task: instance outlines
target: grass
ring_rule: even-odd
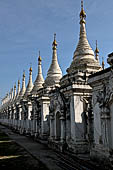
[[[8,136],[8,135],[0,131],[0,170],[47,170],[47,168],[39,161],[35,159],[23,148],[17,144],[16,145],[15,141],[11,140]]]

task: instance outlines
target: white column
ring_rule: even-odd
[[[18,129],[21,129],[21,127],[22,115],[21,116],[22,112],[22,108],[21,105],[17,107],[19,107],[19,120]]]
[[[9,108],[9,126],[11,126],[11,108]]]
[[[13,124],[13,116],[12,107],[10,112],[11,116],[11,128]]]
[[[28,102],[28,113],[27,126],[27,131],[30,132],[31,128],[31,116],[32,106],[31,102]]]
[[[13,128],[17,129],[16,128],[16,108],[14,106],[14,110],[13,123]]]
[[[75,138],[75,113],[74,100],[74,96],[71,96],[70,107],[70,112],[71,126],[71,138],[74,142]]]
[[[48,97],[43,97],[41,101],[41,134],[42,136],[48,132],[49,128],[50,127],[45,126],[45,122],[47,121],[46,116],[49,115],[49,106],[50,102]]]
[[[107,113],[104,109],[105,112],[101,114],[101,124],[102,138],[103,144],[105,148],[110,148],[111,146],[110,147],[111,141],[111,134],[110,119],[110,111],[108,112]]]
[[[61,139],[60,137],[61,141],[62,143],[65,139],[66,138],[65,133],[65,119],[62,115],[60,119],[61,121]]]

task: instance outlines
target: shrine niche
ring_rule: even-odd
[[[28,115],[28,109],[26,105],[27,104],[22,104],[22,119],[25,120],[26,120],[26,119]]]
[[[65,139],[64,132],[65,134],[65,130],[66,126],[65,128],[66,114],[66,100],[63,94],[61,93],[59,88],[56,88],[54,92],[53,91],[51,95],[50,93],[51,98],[50,96],[50,105],[49,109],[50,113],[50,138],[53,139],[57,140],[62,141]]]
[[[37,99],[35,97],[34,100],[32,102],[32,107],[31,116],[32,124],[35,124],[33,125],[32,126],[32,130],[34,133],[35,137],[38,137],[40,135],[41,127],[41,106]]]
[[[50,94],[50,100],[51,98],[50,103],[49,109],[50,111],[50,115],[56,116],[55,115],[58,111],[60,114],[60,116],[66,116],[66,100],[63,94],[61,93],[59,88],[57,88],[54,92],[53,94],[52,92],[52,97]]]

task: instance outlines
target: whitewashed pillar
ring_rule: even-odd
[[[11,126],[11,107],[9,107],[9,126]]]
[[[65,139],[66,138],[65,133],[65,120],[64,116],[62,116],[60,117],[61,125],[61,139],[60,137],[61,141],[62,143]]]
[[[28,102],[28,113],[27,126],[27,131],[29,132],[31,128],[31,117],[32,107],[32,103],[30,102]]]
[[[70,112],[71,126],[71,138],[74,142],[75,138],[75,109],[74,96],[71,96],[70,107]]]
[[[17,106],[19,107],[19,119],[18,117],[19,120],[18,129],[21,129],[21,125],[22,121],[21,123],[22,119],[22,109],[21,105]]]
[[[101,115],[101,129],[103,136],[102,134],[102,139],[104,147],[109,148],[110,146],[110,144],[111,140],[110,142],[111,134],[110,119],[110,110],[104,107],[102,112]]]
[[[14,110],[13,123],[13,127],[16,128],[16,108],[14,106]]]
[[[50,101],[49,97],[42,97],[41,100],[41,134],[43,138],[43,135],[48,133],[49,129],[49,127],[45,126],[45,122],[47,121],[46,116],[49,115],[49,109]]]

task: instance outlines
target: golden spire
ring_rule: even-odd
[[[16,96],[16,83],[15,81],[14,90],[14,95],[13,97],[15,100]]]
[[[83,8],[83,0],[81,0],[81,11]]]
[[[40,65],[42,60],[40,54],[40,50],[39,53],[38,62]]]
[[[15,90],[16,88],[16,83],[15,81],[14,88]]]
[[[102,57],[102,65],[103,71],[105,66],[104,60],[104,57]]]
[[[81,6],[80,19],[81,19],[80,22],[81,24],[81,22],[84,23],[85,23],[86,14],[83,7],[83,0],[81,0]]]
[[[47,76],[44,83],[44,87],[50,86],[54,86],[57,85],[55,86],[59,85],[60,80],[62,77],[62,72],[58,63],[57,54],[57,47],[56,49],[57,45],[56,38],[56,34],[54,34],[54,40],[52,46],[53,44],[53,49],[52,60],[51,64],[47,73]]]
[[[34,83],[34,86],[31,92],[33,94],[37,94],[37,91],[41,88],[43,87],[44,79],[42,73],[41,61],[42,61],[40,54],[40,50],[39,52],[38,63],[38,73],[36,79]]]
[[[26,89],[25,80],[25,70],[23,70],[23,74],[22,83],[22,87],[19,95],[21,98],[24,94]]]
[[[18,84],[20,84],[20,79],[18,79]]]
[[[23,78],[25,78],[25,70],[23,70]]]
[[[29,78],[28,82],[25,93],[24,92],[24,97],[27,97],[30,93],[33,87],[32,78],[32,68],[30,65],[29,74]],[[31,65],[31,63],[29,64]]]
[[[19,95],[20,91],[20,79],[18,79],[18,86],[17,97]]]
[[[56,33],[54,33],[54,40],[52,46],[53,44],[53,50],[56,49],[57,45],[56,38]]]
[[[29,71],[31,74],[32,70],[32,63],[30,63],[30,67]]]
[[[97,43],[97,39],[96,41],[96,45],[95,54],[96,60],[98,60],[99,48],[98,50]]]

